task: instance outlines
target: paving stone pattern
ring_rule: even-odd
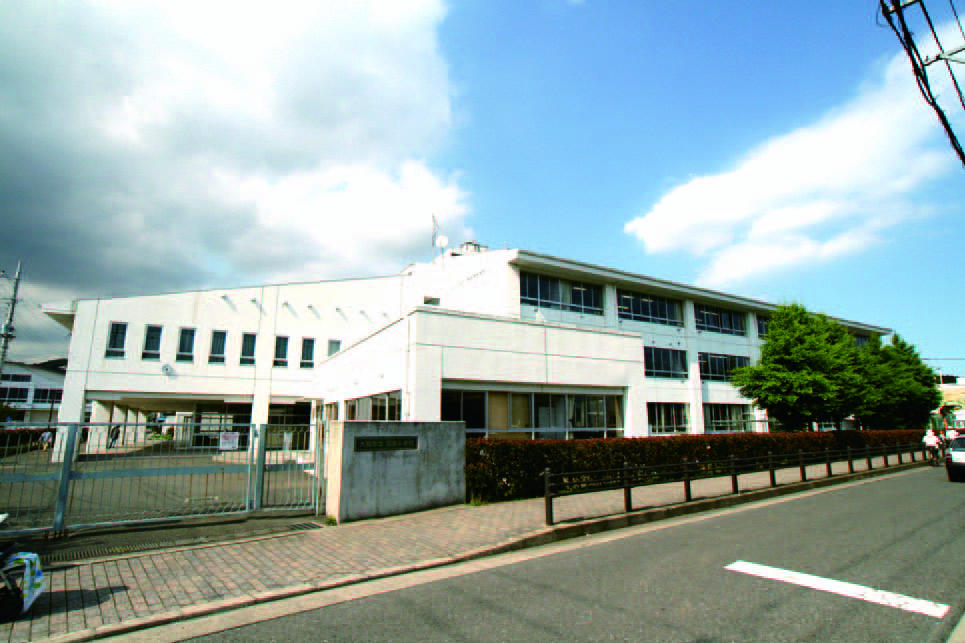
[[[238,542],[209,544],[81,562],[47,571],[48,589],[27,615],[12,623],[0,624],[0,642],[34,641],[92,630],[101,626],[158,616],[175,610],[307,584],[316,585],[381,574],[387,571],[465,555],[550,530],[544,524],[543,498],[476,506],[461,505],[394,517],[362,521],[339,526],[260,537]],[[558,498],[553,502],[556,520],[563,523],[623,513],[623,492],[618,490]],[[683,485],[679,482],[635,488],[632,494],[634,509],[684,502]],[[693,499],[730,494],[729,477],[694,481]],[[767,472],[741,475],[741,490],[763,488],[769,485]],[[798,468],[777,471],[778,483],[796,482],[801,478]],[[808,466],[809,480],[825,476],[824,465]],[[835,463],[834,474],[847,473],[847,463]],[[855,471],[866,470],[865,460],[855,461]],[[884,465],[879,457],[874,467]]]

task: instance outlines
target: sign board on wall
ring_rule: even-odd
[[[219,450],[237,450],[239,447],[239,432],[223,432],[219,434]]]
[[[418,449],[418,436],[356,436],[354,442],[354,452],[414,450]]]

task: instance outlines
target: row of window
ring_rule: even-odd
[[[110,322],[107,345],[105,356],[111,358],[125,358],[125,346],[128,326],[126,322]],[[160,360],[160,350],[163,327],[159,325],[145,325],[141,356],[141,360]],[[194,362],[196,329],[181,327],[179,331],[175,362]],[[226,360],[226,349],[228,330],[212,330],[211,334],[207,362],[211,364],[224,364]],[[254,365],[257,334],[252,332],[241,333],[241,345],[238,364],[243,365]],[[275,336],[273,366],[284,367],[288,366],[289,336]],[[303,337],[301,341],[301,350],[299,364],[301,368],[314,368],[315,338]],[[340,340],[330,339],[328,343],[328,356],[340,351],[341,344]]]
[[[704,433],[748,432],[753,430],[754,418],[749,406],[737,404],[703,404]],[[649,430],[650,434],[663,434],[686,433],[689,427],[687,403],[648,402],[647,407]]]
[[[31,375],[27,374],[0,374],[0,381],[11,382],[31,382]]]
[[[573,281],[520,271],[520,300],[522,304],[545,308],[599,315],[603,314],[603,287],[599,285]],[[625,290],[617,289],[617,314],[620,319],[648,322],[674,326],[683,326],[683,301]],[[717,333],[742,336],[746,335],[746,313],[703,304],[694,304],[696,329]],[[759,336],[764,337],[767,332],[767,317],[757,316]]]
[[[688,367],[686,354],[684,350],[650,347],[644,347],[644,356],[645,374],[650,377],[657,377],[679,379],[688,379]],[[702,380],[721,381],[727,381],[734,369],[748,366],[750,362],[748,357],[703,352],[699,352],[698,357],[699,371]]]
[[[464,421],[467,429],[508,430],[552,430],[563,431],[575,429],[623,429],[622,396],[614,395],[531,393],[515,393],[500,391],[466,391],[444,389],[441,395],[441,420],[446,421]]]
[[[596,315],[603,315],[603,290],[601,286],[579,282],[575,282],[552,277],[520,272],[520,298],[521,303],[544,308],[561,310]]]
[[[11,402],[24,403],[28,402],[29,392],[29,388],[23,387],[0,387],[0,402]],[[32,403],[36,404],[41,403],[49,404],[54,403],[60,403],[62,395],[62,389],[34,388]]]

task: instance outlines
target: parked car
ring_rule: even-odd
[[[949,481],[958,482],[965,481],[965,436],[953,439],[946,448],[945,459],[945,465]]]

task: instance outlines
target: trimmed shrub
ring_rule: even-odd
[[[531,440],[527,441],[473,438],[467,440],[465,469],[468,501],[497,501],[543,496],[544,484],[541,474],[547,466],[554,472],[571,472],[619,468],[625,463],[654,466],[676,464],[683,460],[703,462],[736,458],[766,457],[770,451],[779,459],[791,460],[799,452],[819,452],[826,448],[832,450],[857,449],[902,443],[920,443],[923,431],[849,431],[786,433],[745,433],[714,435],[688,435],[644,438],[618,438],[571,440]]]

